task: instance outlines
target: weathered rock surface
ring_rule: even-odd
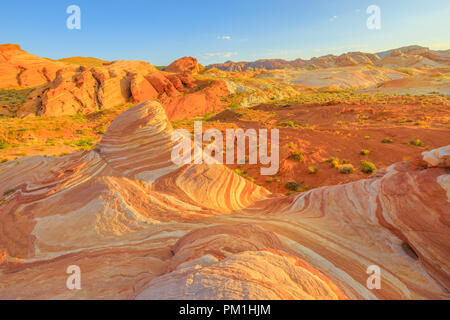
[[[197,59],[192,57],[184,57],[175,61],[165,68],[165,71],[169,72],[194,74],[199,72],[200,68]]]
[[[11,44],[7,44],[3,45],[0,45],[0,88],[34,87],[44,84],[55,79],[56,73],[59,69],[64,68],[67,64],[39,57],[22,50],[19,45]]]
[[[342,185],[321,188],[290,196],[275,195],[243,178],[220,164],[175,165],[171,161],[172,147],[178,142],[171,140],[172,129],[162,106],[156,102],[146,102],[129,109],[114,120],[101,142],[94,150],[58,157],[28,157],[0,164],[0,183],[4,198],[0,206],[0,299],[106,299],[421,299],[426,298],[449,299],[450,223],[450,176],[447,161],[448,148],[424,157],[426,166],[418,162],[404,162],[393,165],[368,179]],[[81,268],[81,290],[66,289],[67,267],[75,264]],[[367,267],[375,264],[381,268],[381,289],[367,289]]]
[[[115,61],[96,66],[79,66],[75,64],[52,60],[35,56],[24,51],[16,44],[0,45],[0,84],[2,88],[12,88],[35,87],[23,105],[17,110],[16,115],[20,117],[25,117],[30,115],[47,116],[73,115],[79,113],[89,113],[121,105],[127,103],[138,103],[149,100],[159,99],[167,111],[171,120],[184,119],[193,115],[197,116],[215,110],[221,110],[224,106],[223,98],[229,95],[224,82],[212,80],[208,82],[195,80],[191,75],[200,71],[197,59],[190,57],[184,57],[174,62],[167,68],[168,72],[162,72],[149,63],[142,61]]]
[[[224,105],[221,99],[229,94],[224,83],[213,81],[205,86],[203,82],[198,82],[187,73],[171,74],[159,71],[149,63],[142,61],[115,61],[100,67],[75,67],[71,66],[58,70],[54,80],[39,87],[30,94],[26,102],[17,112],[17,116],[22,117],[29,115],[49,116],[70,115],[81,113],[88,113],[117,106],[126,103],[138,103],[148,100],[159,99],[163,104],[171,120],[183,119],[189,116],[202,114],[222,108]],[[196,90],[201,86],[202,91]]]

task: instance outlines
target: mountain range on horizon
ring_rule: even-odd
[[[271,70],[289,68],[301,68],[312,69],[349,66],[364,65],[389,66],[395,65],[403,67],[438,67],[449,66],[450,50],[430,50],[429,48],[416,45],[411,45],[376,53],[353,52],[349,52],[338,55],[330,54],[313,58],[306,60],[299,58],[293,60],[275,59],[261,59],[249,62],[244,61],[236,62],[230,60],[223,63],[213,64],[206,66],[209,68],[215,68],[226,71],[253,71],[262,69]]]

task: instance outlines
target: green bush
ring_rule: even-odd
[[[409,141],[409,144],[414,146],[423,147],[424,145],[424,143],[419,139],[415,139],[417,140],[413,140]]]
[[[385,138],[380,141],[383,143],[393,143],[393,139],[391,138]]]
[[[303,161],[303,152],[299,151],[295,151],[293,152],[289,155],[289,159],[296,161]]]
[[[302,190],[302,188],[300,184],[296,182],[288,182],[287,184],[286,182],[285,188],[292,191],[301,192]]]
[[[349,174],[354,172],[354,168],[352,164],[344,164],[339,167],[339,172],[343,174]]]
[[[247,174],[247,170],[235,169],[235,171],[234,169],[235,173],[241,176],[242,176],[246,174]]]
[[[339,167],[340,163],[339,159],[335,157],[333,157],[326,161],[330,163],[330,167],[332,168],[336,168]]]
[[[364,149],[360,151],[360,154],[363,155],[367,155],[371,152],[368,150]]]
[[[365,173],[372,173],[376,171],[377,169],[375,165],[371,162],[364,160],[362,160],[361,163],[361,171]]]
[[[292,121],[286,121],[288,122],[283,122],[282,125],[285,126],[290,127],[294,127],[297,125]]]
[[[308,168],[309,174],[316,174],[318,171],[318,167],[314,166],[311,166]]]

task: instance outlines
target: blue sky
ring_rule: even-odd
[[[146,60],[155,65],[165,65],[182,56],[196,56],[203,65],[227,60],[244,61],[266,58],[294,59],[300,57],[304,59],[331,53],[338,54],[350,51],[375,52],[412,44],[428,46],[434,49],[450,49],[450,1],[446,0],[369,0],[309,0],[205,0],[175,1],[132,0],[124,1],[106,0],[10,1],[0,4],[0,43],[18,43],[25,50],[37,55],[56,59],[71,56],[92,56],[107,60],[126,59]],[[81,8],[81,30],[70,30],[66,28],[67,13],[66,8],[73,3]],[[374,4],[381,8],[381,30],[370,30],[366,27],[367,7]]]

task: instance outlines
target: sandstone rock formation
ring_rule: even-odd
[[[117,117],[95,149],[57,158],[36,156],[19,159],[0,164],[0,183],[4,198],[0,205],[0,299],[106,299],[375,299],[449,299],[450,177],[447,159],[450,146],[426,156],[420,161],[395,164],[367,179],[347,184],[310,190],[305,193],[288,196],[275,195],[243,178],[220,164],[176,165],[170,161],[172,148],[177,141],[171,139],[172,129],[163,107],[156,102],[145,102],[131,108]],[[79,265],[82,275],[81,290],[66,289],[67,266]],[[377,265],[381,270],[381,289],[372,291],[367,286],[367,267]]]
[[[224,83],[217,81],[209,83],[198,82],[187,73],[169,74],[158,70],[149,63],[142,61],[115,61],[100,67],[68,66],[57,71],[54,80],[37,88],[30,95],[25,103],[17,112],[17,116],[22,117],[29,115],[49,116],[70,115],[81,113],[88,113],[113,107],[130,102],[137,103],[148,100],[159,99],[163,104],[172,120],[182,119],[188,116],[203,114],[215,110],[220,110],[224,105],[221,99],[229,94]],[[200,93],[196,88],[200,86],[204,89]],[[184,105],[185,101],[189,105]]]
[[[44,84],[55,79],[56,73],[58,70],[66,66],[66,64],[48,59],[39,57],[22,50],[19,45],[11,44],[0,45],[0,88],[34,87]]]
[[[199,72],[200,68],[197,59],[192,57],[184,57],[175,61],[165,68],[165,71],[169,72],[194,74]]]
[[[18,109],[16,115],[20,117],[25,117],[30,115],[47,116],[73,115],[79,113],[89,113],[121,105],[127,103],[138,103],[149,100],[159,99],[163,104],[172,120],[184,119],[194,115],[199,115],[216,110],[221,110],[225,105],[222,99],[230,94],[226,86],[222,81],[196,81],[191,75],[200,71],[197,59],[190,57],[185,57],[174,62],[167,68],[168,72],[162,72],[147,62],[141,61],[118,61],[99,63],[99,59],[75,57],[61,61],[86,61],[85,66],[37,57],[22,50],[19,45],[7,44],[0,46],[0,84],[2,88],[15,88],[32,87],[36,89],[27,97],[26,102]]]

